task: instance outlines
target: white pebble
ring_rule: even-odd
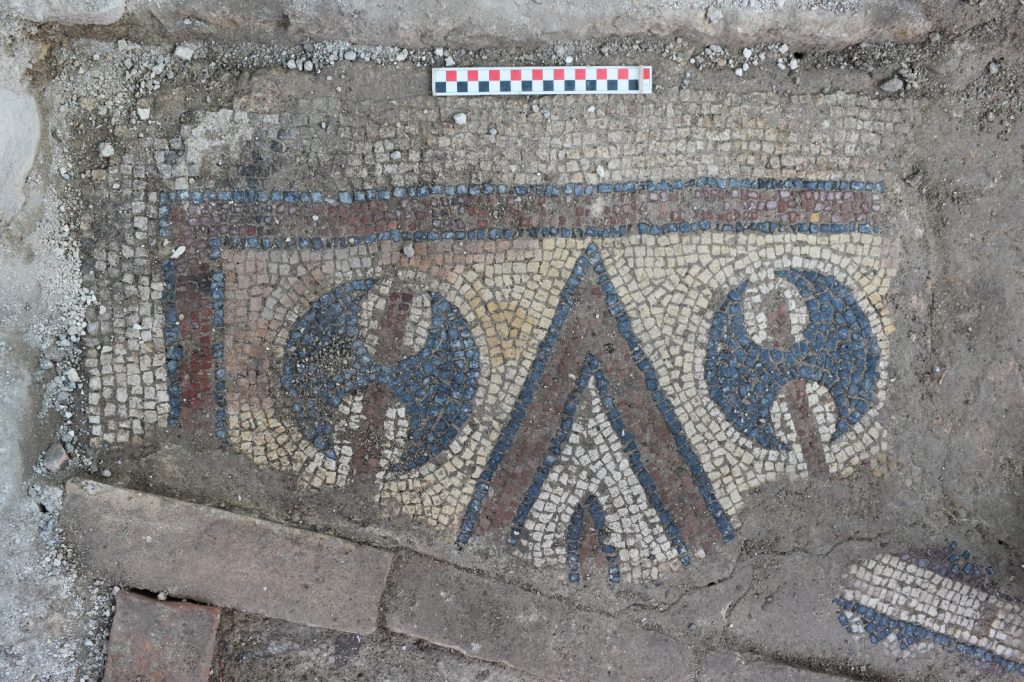
[[[344,52],[343,58],[347,61],[355,61],[358,55],[354,50],[348,50]]]
[[[456,125],[465,125],[467,122],[467,117],[465,113],[460,112],[453,115],[453,120]]]
[[[143,121],[148,121],[150,118],[151,110],[148,108],[138,107],[137,112],[138,118]]]
[[[115,152],[115,150],[112,144],[108,142],[102,142],[98,147],[99,154],[103,158],[109,158],[113,156]]]
[[[185,245],[180,245],[173,251],[171,255],[171,259],[175,260],[181,257],[185,253],[186,249]]]
[[[753,50],[750,48],[744,48],[743,51],[743,55],[744,59],[750,59],[753,54]]]
[[[190,61],[194,55],[194,49],[185,45],[177,45],[174,50],[174,56],[183,61]]]

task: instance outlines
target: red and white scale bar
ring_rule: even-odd
[[[577,94],[650,94],[652,90],[652,68],[648,66],[568,66],[564,67],[464,67],[432,69],[432,91],[434,96],[522,95]]]

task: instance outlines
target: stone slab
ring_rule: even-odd
[[[117,22],[125,12],[125,0],[9,0],[11,12],[33,22],[84,25],[107,25]]]
[[[632,35],[683,36],[694,42],[749,45],[761,42],[786,41],[793,45],[840,48],[869,39],[873,42],[914,42],[926,36],[931,27],[924,4],[910,0],[861,0],[854,11],[838,12],[805,8],[802,3],[779,3],[776,8],[752,10],[738,2],[721,2],[721,19],[709,21],[706,0],[687,0],[670,3],[642,0],[625,3],[614,0],[595,0],[585,3],[511,3],[494,0],[408,0],[383,4],[360,0],[342,3],[329,0],[236,0],[214,3],[203,0],[127,0],[125,17],[143,29],[155,28],[176,36],[218,36],[222,39],[272,41],[293,44],[303,37],[325,41],[342,36],[355,43],[400,45],[426,49],[438,45],[472,49],[510,44],[538,46],[561,40],[603,40]]]
[[[686,679],[697,668],[692,648],[663,634],[641,629],[624,619],[616,620],[600,614],[576,610],[556,600],[466,572],[432,560],[417,557],[402,563],[395,571],[393,596],[386,605],[385,624],[390,630],[454,649],[468,656],[504,664],[548,680],[594,680],[598,679],[667,680]]]
[[[10,222],[20,209],[24,201],[23,187],[36,153],[40,136],[40,128],[38,108],[32,96],[28,94],[0,88],[0,225]]]
[[[137,680],[150,680],[156,682],[205,682],[208,678],[212,663],[220,614],[219,608],[187,603],[162,601],[122,590],[117,597],[117,609],[113,622],[107,648],[107,660],[103,680],[107,682],[133,682]]]
[[[62,521],[79,558],[97,574],[118,583],[316,627],[366,634],[375,631],[379,603],[392,562],[391,553],[327,536],[208,507],[76,478],[67,484]]]
[[[729,682],[840,682],[849,678],[835,676],[797,668],[751,655],[734,652],[711,652],[704,659],[697,679],[702,681]]]

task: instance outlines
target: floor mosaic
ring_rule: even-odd
[[[171,412],[170,391],[189,388],[167,377],[162,323],[166,313],[165,273],[152,267],[154,259],[168,259],[181,243],[169,244],[170,233],[153,238],[171,208],[159,190],[187,190],[205,187],[263,189],[282,187],[405,187],[429,183],[428,193],[443,183],[451,193],[497,177],[509,183],[508,192],[546,181],[604,183],[609,192],[615,182],[638,177],[691,177],[715,175],[747,177],[812,175],[844,190],[871,189],[868,184],[841,184],[848,177],[893,177],[887,161],[909,129],[909,113],[894,100],[849,94],[728,93],[683,89],[670,98],[549,99],[541,105],[512,98],[471,98],[454,101],[406,96],[417,85],[402,89],[403,96],[380,107],[366,92],[346,90],[337,80],[304,82],[297,90],[293,73],[270,71],[251,78],[252,91],[226,108],[190,111],[170,126],[149,125],[143,138],[132,135],[104,165],[87,171],[95,210],[83,215],[85,285],[95,291],[100,307],[91,311],[82,362],[88,382],[88,426],[91,445],[139,444],[158,435]],[[723,187],[708,183],[687,196],[690,222],[791,224],[805,219],[809,231],[815,223],[877,223],[870,193],[862,192],[839,202],[806,196],[807,186],[776,187],[762,197],[749,191],[773,189],[769,180]],[[273,210],[260,218],[281,223],[280,235],[318,236],[317,219],[329,223],[324,201],[353,202],[346,209],[352,224],[383,232],[393,228],[370,212],[379,194],[372,192],[339,194],[263,192]],[[493,220],[532,228],[560,226],[542,205],[552,198],[526,193],[515,202],[503,202]],[[409,232],[465,221],[465,217],[433,207],[402,223]],[[595,207],[583,216],[569,216],[573,225],[621,225],[630,219]],[[651,225],[672,224],[684,219],[665,211],[650,216]],[[467,125],[454,127],[446,101],[468,115]],[[178,88],[164,87],[168,112],[178,106]],[[243,220],[251,208],[222,214],[224,221]],[[179,315],[189,314],[187,295],[178,297]],[[499,186],[478,184],[475,191],[497,193]],[[321,198],[314,211],[302,206],[315,195]],[[369,110],[353,111],[350,106],[365,99]],[[382,192],[379,198],[402,199],[401,193]],[[235,192],[213,193],[234,202]],[[176,274],[187,291],[189,275]]]
[[[842,595],[835,600],[840,610],[838,618],[841,625],[851,633],[869,637],[872,643],[884,643],[900,650],[942,648],[970,658],[990,671],[1024,672],[1024,604],[1002,595],[996,590],[992,566],[983,567],[971,553],[952,544],[937,551],[899,555],[883,554],[850,567]]]
[[[655,580],[735,536],[745,492],[777,477],[845,475],[885,447],[885,431],[877,416],[885,397],[885,367],[892,327],[883,303],[894,269],[881,228],[884,187],[872,182],[700,178],[696,180],[559,186],[495,185],[419,186],[357,192],[171,192],[160,195],[159,228],[168,250],[162,277],[168,426],[208,431],[259,465],[288,470],[314,489],[370,480],[381,508],[427,522],[462,545],[489,540],[578,582],[595,560],[610,582]]]

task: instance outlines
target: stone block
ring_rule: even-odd
[[[393,595],[386,608],[385,625],[392,631],[423,639],[476,658],[502,663],[546,680],[669,680],[688,679],[696,668],[695,654],[689,646],[662,634],[635,626],[625,618],[614,619],[605,615],[573,609],[555,599],[535,594],[488,578],[477,576],[432,560],[416,557],[397,567]]]
[[[392,554],[332,537],[213,508],[76,478],[67,484],[62,522],[79,558],[97,575],[121,584],[316,627],[366,634],[375,631],[379,603],[392,562]]]

